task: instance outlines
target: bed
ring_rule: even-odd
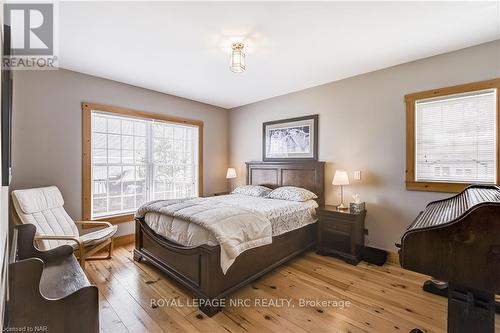
[[[136,227],[134,261],[146,260],[158,268],[193,292],[196,298],[200,299],[200,310],[209,316],[216,314],[221,308],[219,300],[223,299],[233,292],[301,253],[313,247],[316,242],[316,223],[307,223],[282,233],[273,231],[272,243],[247,250],[238,256],[225,275],[221,269],[220,246],[209,239],[202,239],[196,240],[189,245],[184,242],[170,240],[163,236],[159,229],[154,227],[151,221],[146,222],[145,218],[136,218]],[[247,162],[247,185],[262,185],[272,188],[289,185],[304,188],[316,193],[318,206],[324,205],[324,162]]]

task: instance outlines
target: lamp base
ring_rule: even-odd
[[[343,201],[343,187],[344,186],[340,185],[340,203],[337,207],[337,210],[344,210],[348,209],[348,206],[345,205]]]
[[[341,204],[337,206],[337,210],[346,210],[350,207],[347,206],[343,203],[341,203]]]

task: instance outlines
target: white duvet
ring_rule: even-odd
[[[238,255],[248,249],[271,243],[271,236],[276,236],[314,222],[314,215],[315,209],[318,205],[315,201],[299,202],[254,197],[238,194],[223,196],[178,200],[158,201],[146,204],[138,210],[138,216],[145,216],[145,222],[158,234],[177,243],[187,246],[198,246],[203,244],[214,245],[221,244],[221,268],[225,274]]]

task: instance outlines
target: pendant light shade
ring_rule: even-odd
[[[244,44],[240,43],[233,43],[232,45],[232,49],[230,66],[230,70],[235,73],[240,73],[245,71],[245,53],[243,52]]]

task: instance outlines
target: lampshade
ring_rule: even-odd
[[[332,183],[332,185],[349,185],[349,181],[348,174],[346,171],[340,170],[336,170]]]
[[[237,176],[235,168],[228,168],[227,170],[226,177],[227,179],[236,178]]]
[[[233,43],[231,47],[232,47],[231,60],[230,65],[230,69],[231,71],[236,73],[240,73],[245,71],[245,54],[243,51],[244,45],[241,43]]]

